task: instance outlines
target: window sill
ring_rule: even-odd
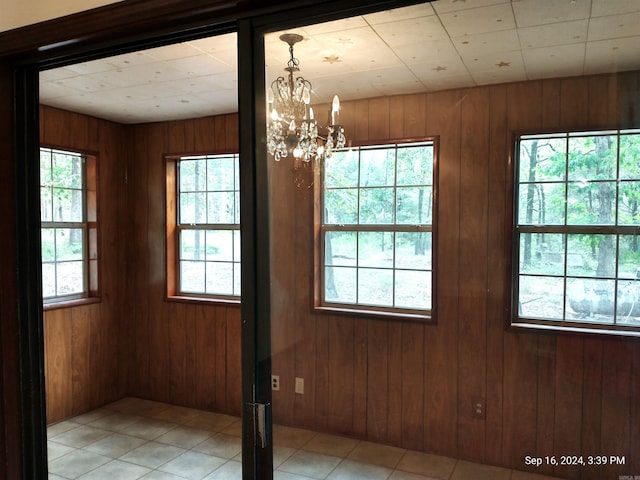
[[[215,298],[199,296],[177,295],[167,295],[166,300],[170,302],[186,303],[191,304],[199,304],[213,306],[240,307],[241,303],[240,299],[235,299]]]
[[[594,335],[592,334],[615,336],[640,337],[640,329],[633,327],[626,328],[622,327],[612,328],[612,326],[601,324],[597,324],[591,325],[559,323],[555,324],[543,323],[532,323],[521,321],[513,321],[510,326],[510,330],[515,331],[520,331],[534,333],[557,333]]]
[[[421,314],[406,312],[387,311],[363,308],[350,308],[338,306],[332,306],[324,305],[314,307],[314,311],[321,314],[336,314],[361,318],[365,317],[374,319],[383,320],[405,322],[416,322],[435,325],[437,323],[432,313],[428,314]]]
[[[43,304],[43,311],[48,311],[66,308],[70,308],[99,303],[101,302],[101,297],[88,297],[86,298],[60,301]]]

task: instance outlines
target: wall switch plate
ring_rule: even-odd
[[[296,376],[295,381],[295,393],[298,394],[304,394],[304,379]]]

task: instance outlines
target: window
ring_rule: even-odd
[[[168,204],[173,219],[168,221],[169,228],[173,231],[167,248],[175,252],[175,259],[168,259],[176,267],[169,267],[169,295],[239,300],[240,292],[240,251],[238,154],[225,154],[221,155],[181,156],[168,163]],[[169,183],[175,183],[174,188]]]
[[[325,161],[323,173],[320,248],[321,275],[319,293],[321,307],[374,311],[379,313],[412,315],[429,317],[432,307],[433,239],[434,194],[434,141],[353,148],[337,152]]]
[[[640,333],[640,245],[638,234],[640,223],[640,130],[614,130],[593,132],[572,132],[557,134],[520,136],[516,142],[516,175],[514,244],[515,248],[513,300],[516,324],[550,328],[612,330],[622,333]]]
[[[95,157],[78,153],[47,148],[40,148],[41,220],[42,273],[43,300],[45,304],[81,299],[97,295],[97,251],[96,228],[96,178]]]

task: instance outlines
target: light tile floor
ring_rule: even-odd
[[[48,427],[49,479],[112,480],[241,480],[241,423],[237,417],[202,411],[134,398],[125,398],[109,405]],[[275,425],[274,430],[274,480],[548,480],[552,478],[498,467],[476,464],[455,459],[300,429]]]

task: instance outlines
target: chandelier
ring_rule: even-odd
[[[269,152],[277,162],[291,154],[298,161],[309,162],[313,160],[319,161],[326,157],[331,157],[333,150],[344,147],[346,142],[343,126],[336,123],[340,107],[340,103],[337,95],[333,97],[331,116],[331,125],[328,126],[326,135],[319,134],[319,126],[314,117],[314,113],[310,105],[312,86],[309,81],[300,76],[294,78],[294,74],[300,71],[298,59],[294,57],[293,46],[304,38],[300,34],[285,33],[278,38],[289,45],[290,58],[285,69],[287,76],[280,76],[273,81],[267,92],[267,100],[270,113],[267,128],[267,146]]]

